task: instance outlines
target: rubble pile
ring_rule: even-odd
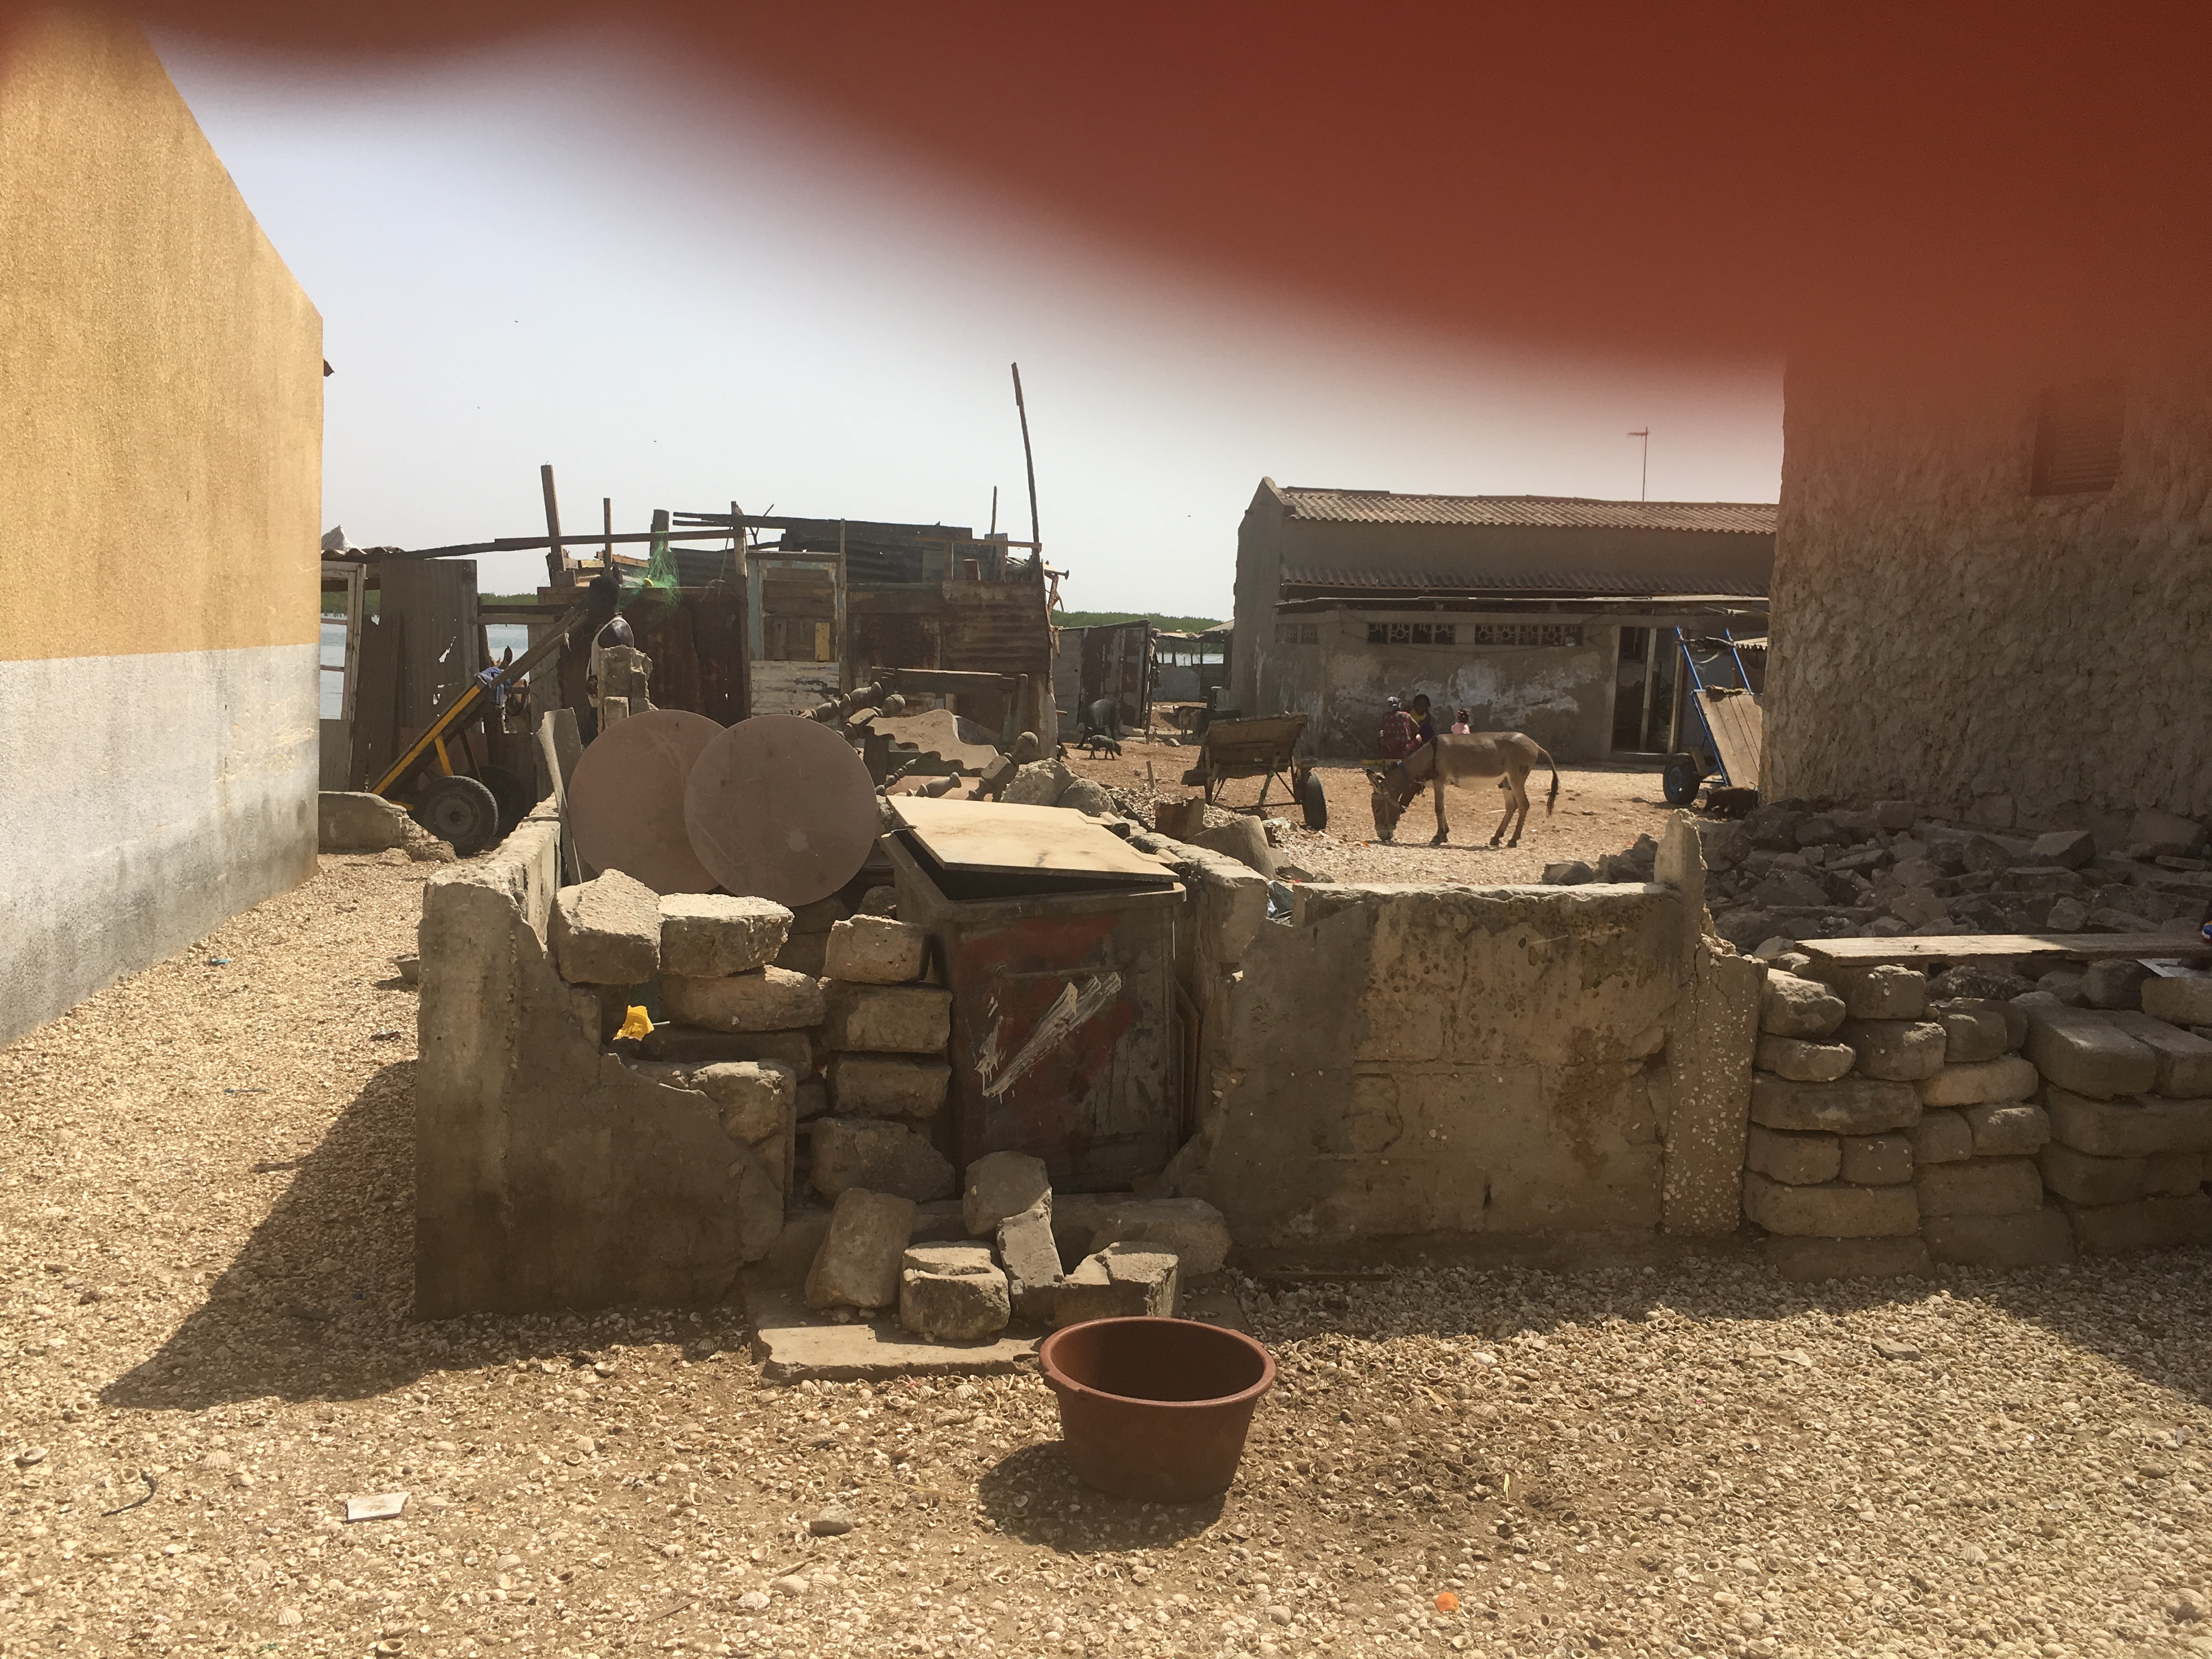
[[[1762,994],[1743,1188],[1744,1215],[1766,1233],[1776,1265],[1794,1278],[1924,1273],[1931,1261],[2006,1267],[2062,1264],[2088,1255],[2212,1241],[2212,1198],[2204,1192],[2212,1121],[2212,979],[2155,977],[2136,962],[2111,962],[2055,974],[2008,998],[1977,994],[2027,982],[1986,969],[1957,968],[1935,977],[1894,964],[1829,972],[1825,981],[1781,969],[1770,973]]]
[[[1761,805],[1739,821],[1706,820],[1699,824],[1707,874],[1706,898],[1720,935],[1746,951],[1771,939],[2040,932],[2141,932],[2201,921],[2212,900],[2212,834],[2191,820],[2154,810],[2136,814],[2124,842],[2110,846],[2086,829],[2019,836],[1943,822],[1910,802],[1883,801],[1863,810],[1784,799]],[[1654,846],[1646,836],[1626,852],[1547,867],[1547,882],[1650,881]]]

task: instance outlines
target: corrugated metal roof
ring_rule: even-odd
[[[1778,507],[1772,503],[1638,501],[1540,496],[1464,496],[1398,494],[1388,491],[1276,486],[1295,519],[1316,521],[1381,524],[1418,524],[1589,529],[1686,531],[1766,535],[1775,532]]]
[[[1765,597],[1767,585],[1720,573],[1626,573],[1486,569],[1470,567],[1451,571],[1411,571],[1285,566],[1280,575],[1281,586],[1445,593],[1525,592],[1561,593]]]

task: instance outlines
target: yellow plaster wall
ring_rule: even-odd
[[[121,21],[54,13],[21,24],[0,58],[0,661],[310,644],[318,638],[322,386],[321,319],[259,228],[143,35]]]

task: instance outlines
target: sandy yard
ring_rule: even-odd
[[[326,858],[319,878],[0,1051],[0,1650],[13,1654],[416,1655],[1021,1655],[2138,1654],[2207,1650],[2212,1282],[2201,1252],[2008,1276],[1954,1273],[1929,1285],[1792,1288],[1739,1257],[1565,1275],[1425,1261],[1348,1278],[1224,1276],[1284,1368],[1234,1489],[1218,1503],[1161,1510],[1097,1498],[1067,1474],[1048,1393],[1036,1378],[769,1388],[747,1358],[743,1308],[410,1322],[412,1001],[387,964],[410,943],[422,868]],[[1582,772],[1569,782],[1607,842],[1656,815],[1642,779]],[[344,1524],[344,1496],[408,1492],[402,1518]],[[806,1522],[836,1506],[855,1529],[817,1540]]]
[[[1537,881],[1547,864],[1625,851],[1640,833],[1660,834],[1668,816],[1658,771],[1608,763],[1562,767],[1556,813],[1547,819],[1544,807],[1552,775],[1540,770],[1528,779],[1532,809],[1518,848],[1487,846],[1503,816],[1506,797],[1492,783],[1447,789],[1445,805],[1452,841],[1443,848],[1428,845],[1436,830],[1433,797],[1425,792],[1408,807],[1390,844],[1376,841],[1369,781],[1355,765],[1319,768],[1329,809],[1329,826],[1318,834],[1305,830],[1302,812],[1285,800],[1281,784],[1269,785],[1267,814],[1289,820],[1279,849],[1283,857],[1320,878],[1353,881],[1495,884]],[[1180,780],[1198,757],[1196,747],[1127,740],[1121,757],[1091,758],[1077,750],[1066,756],[1072,769],[1124,793],[1149,822],[1152,795],[1173,797],[1198,793]],[[1257,804],[1262,780],[1230,781],[1208,822],[1224,822],[1231,811]]]

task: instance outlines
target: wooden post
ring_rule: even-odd
[[[1657,660],[1660,648],[1660,629],[1654,627],[1646,630],[1647,638],[1638,741],[1639,751],[1650,752]]]
[[[541,483],[548,533],[551,542],[546,556],[550,585],[556,589],[568,586],[565,556],[560,544],[561,532],[553,468],[550,464],[541,465]]]
[[[605,539],[603,550],[603,564],[607,574],[611,575],[615,572],[615,559],[611,498],[603,498],[603,530]]]
[[[1013,383],[1024,445],[1030,513],[1030,540],[1037,568],[1041,574],[1043,564],[1038,522],[1033,456],[1018,362],[1012,366]]]

